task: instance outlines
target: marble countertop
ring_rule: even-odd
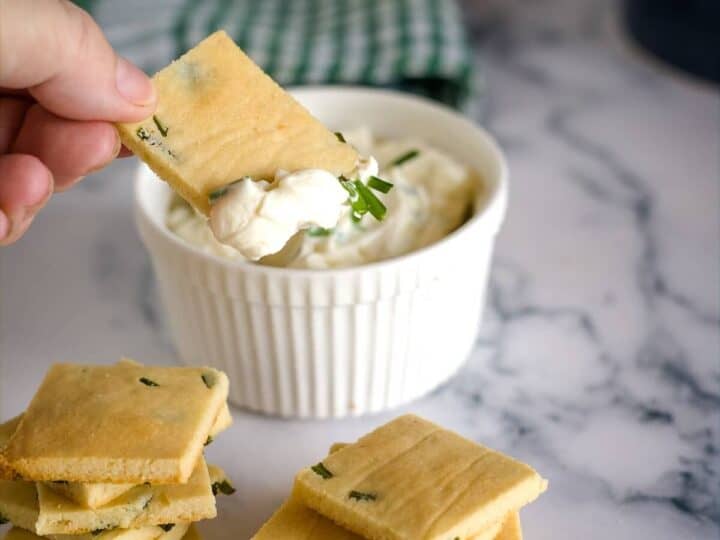
[[[401,412],[413,411],[533,464],[551,482],[549,492],[521,513],[527,539],[711,539],[720,535],[720,182],[720,102],[717,91],[668,71],[646,59],[622,39],[611,3],[600,1],[549,0],[542,2],[486,3],[468,13],[487,81],[487,96],[479,118],[498,138],[508,155],[513,178],[508,219],[499,239],[486,316],[475,351],[461,374],[431,395],[398,411],[371,417],[328,422],[274,420],[235,410],[235,426],[209,448],[210,459],[224,466],[234,479],[239,493],[219,502],[219,519],[202,525],[209,538],[248,538],[288,494],[294,472],[323,454],[332,441],[351,440]],[[54,199],[19,244],[0,251],[0,413],[4,418],[23,410],[51,361],[111,362],[122,354],[150,362],[173,362],[175,357],[157,300],[150,264],[133,226],[131,180],[134,163],[125,159]]]

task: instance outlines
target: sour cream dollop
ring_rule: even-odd
[[[366,182],[370,176],[378,176],[395,185],[388,194],[376,193],[387,208],[386,218],[380,222],[366,214],[359,224],[352,219],[347,192],[333,175],[325,171],[310,170],[287,173],[280,171],[273,183],[244,180],[230,187],[228,193],[214,203],[209,226],[205,218],[181,201],[176,201],[169,210],[167,222],[169,228],[188,242],[208,252],[228,258],[260,259],[261,264],[300,268],[343,268],[391,258],[422,248],[441,239],[466,221],[473,204],[483,192],[479,178],[466,167],[447,154],[418,139],[378,139],[368,129],[343,131],[346,140],[362,155],[375,157],[360,160],[351,176]],[[415,157],[396,166],[397,158],[412,153]],[[311,227],[322,227],[319,232]]]
[[[348,193],[332,173],[319,169],[309,169],[290,173],[279,171],[272,183],[245,178],[230,186],[227,192],[213,204],[210,215],[209,224],[216,239],[221,243],[231,246],[247,259],[256,260],[279,251],[285,246],[289,239],[299,231],[311,227],[334,228],[343,213],[343,206],[348,197]]]

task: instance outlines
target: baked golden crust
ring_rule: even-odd
[[[308,467],[296,476],[294,492],[306,505],[350,530],[368,539],[445,540],[449,538],[467,538],[501,522],[507,514],[534,500],[546,487],[546,482],[532,468],[413,415],[406,415],[392,421],[354,443],[328,456],[322,463],[332,476],[322,475]]]
[[[84,483],[61,481],[63,482],[47,482],[47,487],[80,505],[90,509],[100,508],[134,487],[137,484],[95,483]],[[232,424],[232,418],[229,408],[225,402],[218,414],[208,436],[212,439]],[[0,449],[4,446],[14,432],[22,416],[22,414],[5,423],[0,425]],[[12,479],[12,471],[9,471],[8,479]]]
[[[126,364],[110,366],[89,366],[74,364],[56,364],[51,368],[7,445],[0,452],[7,464],[25,479],[40,481],[100,482],[134,484],[149,482],[153,484],[185,483],[197,463],[213,425],[227,398],[228,380],[223,373],[211,368],[161,367]]]
[[[209,193],[246,175],[256,179],[272,179],[278,169],[290,171],[320,167],[337,175],[351,172],[358,156],[352,146],[339,142],[336,137],[247,57],[222,30],[207,37],[195,47],[156,74],[152,79],[159,99],[154,117],[138,123],[117,124],[122,143],[140,157],[162,179],[168,182],[179,195],[204,214],[209,214]]]
[[[210,519],[216,516],[215,498],[213,494],[207,464],[201,458],[187,483],[183,484],[158,486],[136,486],[101,509],[88,509],[64,498],[42,484],[20,481],[0,481],[0,514],[14,525],[34,532],[42,536],[87,534],[94,531],[122,529],[146,529],[146,534],[154,532],[159,535],[163,530],[156,527],[163,524],[188,523],[204,519]]]

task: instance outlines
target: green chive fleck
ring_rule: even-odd
[[[160,524],[159,526],[163,531],[168,532],[172,530],[175,526],[175,524],[174,523],[170,523],[168,524]]]
[[[150,135],[146,129],[141,126],[136,130],[136,134],[140,140],[145,141],[150,139]]]
[[[326,468],[322,462],[320,462],[315,465],[311,467],[311,470],[320,476],[324,479],[328,479],[333,478],[334,474]]]
[[[360,501],[375,501],[378,496],[372,493],[367,493],[351,490],[348,496],[350,499],[354,499]]]
[[[0,515],[0,525],[6,524],[10,521],[1,514]]]
[[[345,143],[347,142],[342,133],[340,132],[335,132],[335,135],[338,140],[343,143]]]
[[[152,494],[147,500],[144,505],[142,509],[145,510],[148,508],[153,498]]]
[[[312,227],[307,230],[308,236],[315,237],[323,237],[331,235],[334,229],[328,229],[321,227]]]
[[[225,479],[221,481],[212,484],[212,489],[213,495],[217,495],[219,493],[226,495],[230,495],[236,492],[235,488],[232,485],[228,480]]]
[[[355,185],[361,197],[365,201],[368,211],[379,221],[383,220],[387,212],[387,209],[383,203],[370,191],[367,186],[357,179]]]
[[[203,382],[208,389],[212,388],[215,384],[215,378],[213,374],[209,373],[204,373],[200,376]]]
[[[420,152],[417,150],[411,150],[406,153],[400,156],[390,163],[390,166],[398,166],[418,156]]]
[[[228,190],[228,186],[224,186],[226,187],[219,188],[209,193],[208,198],[211,203],[218,199],[226,194]]]
[[[168,132],[168,128],[162,125],[159,120],[154,114],[153,117],[153,121],[163,137],[166,137]]]
[[[208,436],[204,444],[204,446],[207,446],[212,443],[214,439],[213,438],[212,436]]]
[[[247,176],[240,179],[236,180],[209,193],[208,198],[210,203],[214,203],[218,199],[225,195],[228,191],[230,187],[248,177]]]
[[[145,377],[140,377],[139,381],[147,386],[152,387],[157,387],[160,385],[159,384]]]
[[[393,184],[382,179],[376,176],[371,176],[367,182],[367,186],[383,193],[387,193],[393,188]]]

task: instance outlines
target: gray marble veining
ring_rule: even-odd
[[[718,92],[650,62],[623,39],[613,2],[563,0],[482,2],[464,1],[488,89],[479,120],[495,133],[508,154],[513,177],[508,219],[499,240],[485,320],[474,352],[462,374],[426,398],[405,407],[533,464],[551,481],[549,492],[522,513],[527,539],[711,539],[720,536],[720,104]],[[132,225],[131,161],[116,164],[54,200],[21,243],[0,252],[0,407],[3,418],[22,410],[49,363],[56,360],[111,361],[123,354],[158,363],[174,359],[147,258]],[[202,526],[211,538],[247,538],[286,496],[295,470],[321,456],[331,442],[351,439],[400,412],[336,422],[288,422],[235,411],[236,423],[208,452],[235,478],[238,495],[220,500],[220,519]]]

